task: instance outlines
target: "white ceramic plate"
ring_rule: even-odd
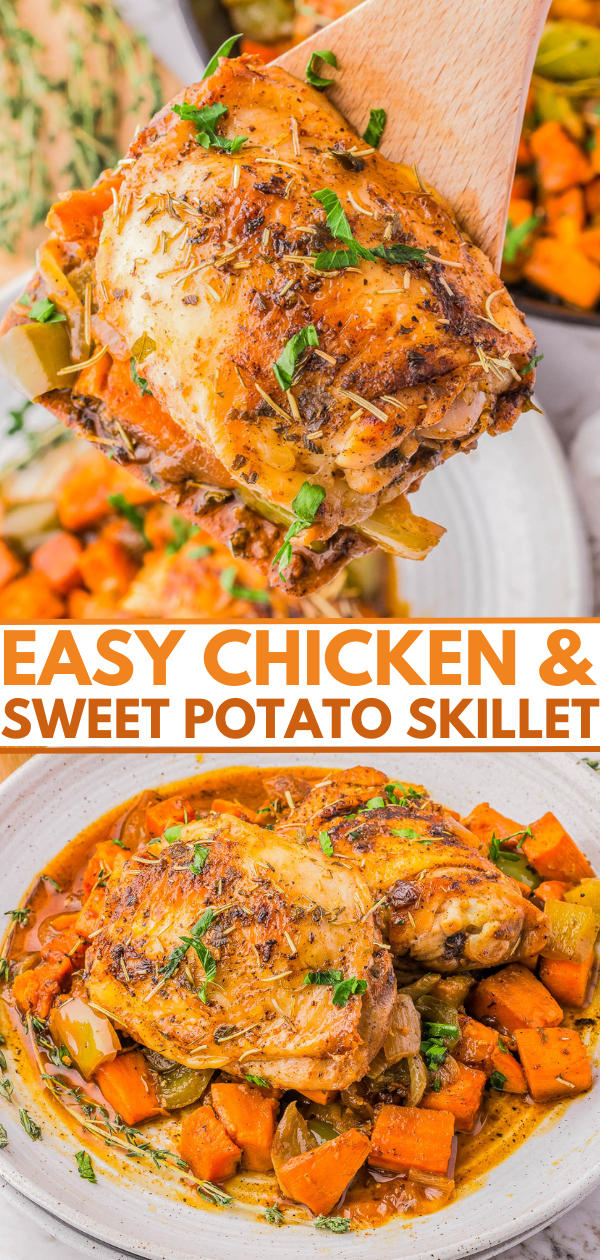
[[[121,1177],[99,1175],[97,1186],[79,1180],[73,1156],[80,1143],[65,1129],[59,1130],[40,1100],[17,1082],[14,1106],[0,1105],[1,1117],[9,1133],[9,1146],[0,1153],[0,1173],[21,1193],[74,1228],[117,1249],[158,1260],[227,1260],[234,1254],[245,1260],[296,1260],[300,1249],[305,1258],[334,1256],[341,1260],[453,1260],[483,1251],[487,1256],[536,1230],[576,1203],[600,1181],[600,1133],[597,1093],[575,1100],[553,1124],[547,1123],[499,1167],[493,1170],[482,1188],[435,1215],[404,1222],[400,1219],[375,1232],[330,1237],[298,1224],[276,1230],[242,1210],[198,1215],[198,1210],[160,1195],[160,1174],[150,1173],[142,1183],[124,1167]],[[116,759],[109,755],[39,755],[15,773],[0,789],[3,826],[0,835],[0,868],[3,872],[2,900],[7,908],[16,905],[32,878],[69,838],[109,808],[142,789],[196,772],[193,755],[148,754]],[[489,799],[512,815],[527,821],[550,809],[563,820],[598,868],[600,864],[600,778],[572,754],[445,754],[372,755],[368,760],[391,775],[421,781],[450,806],[467,812],[478,800]],[[18,1124],[17,1107],[25,1104],[44,1129],[44,1141],[33,1143]],[[288,757],[268,754],[239,759],[261,765],[289,765]],[[323,754],[325,764],[348,765],[348,757]],[[202,768],[211,770],[223,763],[223,757],[207,756]],[[102,1175],[102,1161],[95,1156],[97,1169]]]
[[[485,437],[474,454],[457,456],[428,476],[413,502],[414,511],[446,526],[448,532],[426,562],[399,562],[399,586],[414,616],[463,617],[514,617],[585,616],[591,612],[591,584],[588,551],[566,461],[547,418],[532,412],[522,417],[512,432],[495,439]],[[27,450],[22,438],[6,436],[11,421],[7,413],[19,403],[19,394],[0,376],[0,467]],[[22,279],[0,290],[0,316],[23,289]],[[37,427],[56,422],[39,407],[27,415]]]

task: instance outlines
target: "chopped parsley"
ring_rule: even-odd
[[[390,833],[396,836],[409,839],[419,839],[420,833],[410,828],[397,828],[399,829],[390,828]],[[429,844],[432,841],[427,840],[421,842]]]
[[[205,106],[200,108],[184,101],[181,105],[175,105],[171,108],[182,120],[194,123],[196,130],[196,139],[199,144],[206,149],[213,147],[232,154],[238,152],[246,141],[248,137],[236,136],[232,139],[216,134],[215,127],[218,121],[228,113],[228,107],[220,103]]]
[[[288,567],[292,559],[292,552],[291,539],[313,524],[318,509],[326,497],[326,492],[321,486],[305,481],[291,504],[295,519],[288,528],[282,545],[276,554],[271,565],[279,564],[279,574],[281,577],[282,570]]]
[[[360,259],[373,260],[382,259],[387,262],[400,264],[410,260],[421,260],[425,258],[426,251],[402,244],[396,244],[389,247],[377,246],[372,249],[361,245],[354,237],[339,198],[335,192],[327,187],[311,195],[321,203],[326,211],[327,225],[332,235],[346,246],[345,250],[323,251],[317,255],[314,261],[315,269],[329,271],[349,266],[356,266]]]
[[[367,144],[377,149],[379,147],[386,122],[386,111],[382,108],[370,110],[370,116],[368,125],[362,137]]]
[[[202,544],[190,550],[187,554],[187,559],[196,560],[205,558],[213,553],[214,549],[211,545],[206,544]]]
[[[193,856],[190,868],[194,874],[200,874],[209,856],[209,849],[197,843],[194,848]]]
[[[420,1051],[429,1070],[433,1071],[444,1063],[448,1054],[448,1049],[443,1043],[434,1039],[421,1042]]]
[[[274,374],[282,390],[287,391],[291,386],[295,370],[299,359],[310,346],[318,346],[319,342],[317,333],[314,324],[310,323],[289,339],[277,361],[273,365]]]
[[[510,219],[508,220],[503,251],[503,260],[508,263],[514,263],[520,250],[525,245],[531,235],[542,222],[542,217],[532,215],[519,225],[513,225]]]
[[[82,1178],[96,1184],[97,1179],[92,1164],[90,1155],[86,1151],[82,1150],[75,1153],[75,1157],[79,1174]]]
[[[117,846],[123,850],[128,851],[126,846],[121,839],[115,839],[111,841],[111,844]]]
[[[334,82],[333,78],[320,76],[316,73],[315,66],[315,61],[321,60],[335,69],[339,68],[335,54],[329,49],[313,51],[305,70],[305,79],[308,84],[319,90],[324,90]]]
[[[54,303],[48,297],[34,302],[29,311],[29,315],[32,320],[43,323],[65,322],[66,316],[60,312]]]
[[[378,796],[370,799],[366,805],[366,810],[372,810],[376,809],[385,808],[385,803],[382,797]]]
[[[250,602],[265,604],[270,603],[270,597],[267,591],[252,588],[236,583],[237,572],[236,567],[232,565],[223,570],[220,575],[220,584],[223,590],[234,599],[244,599]]]
[[[184,824],[176,824],[164,830],[164,838],[169,845],[179,840],[181,833]]]
[[[117,513],[129,522],[138,533],[145,548],[150,550],[150,544],[145,531],[145,523],[143,514],[132,504],[126,498],[124,494],[121,493],[108,495],[108,501]]]
[[[425,1022],[424,1029],[426,1038],[436,1040],[448,1037],[454,1040],[458,1039],[459,1035],[459,1028],[453,1025],[435,1022]]]
[[[333,844],[327,831],[321,831],[319,834],[319,844],[324,854],[328,856],[333,856],[334,851]]]
[[[0,1079],[0,1096],[4,1098],[6,1101],[11,1102],[11,1096],[14,1091],[14,1087],[8,1076],[3,1079]]]
[[[544,354],[539,354],[530,360],[520,371],[520,376],[525,376],[535,368],[538,363],[544,359]]]
[[[222,43],[208,63],[202,77],[203,81],[210,77],[218,67],[219,59],[228,57],[236,41],[242,37],[239,33],[229,38]]]
[[[260,1076],[256,1075],[246,1075],[245,1077],[246,1081],[252,1084],[262,1088],[270,1088],[269,1083],[265,1079]]]
[[[212,924],[215,916],[213,910],[209,907],[192,928],[189,936],[182,936],[180,945],[173,950],[161,971],[164,980],[171,978],[175,973],[190,948],[194,949],[205,970],[205,979],[201,988],[198,993],[202,1001],[206,1003],[206,987],[213,980],[216,973],[217,965],[216,961],[202,942],[201,938]]]
[[[491,1088],[499,1090],[503,1090],[505,1084],[508,1078],[504,1074],[497,1070],[494,1070],[489,1079],[489,1083]]]
[[[148,382],[146,379],[140,376],[137,370],[135,358],[131,356],[130,363],[130,371],[132,380],[140,389],[143,396],[148,395],[152,396],[152,391]]]
[[[491,861],[495,863],[501,856],[504,860],[513,861],[518,861],[520,856],[516,853],[505,852],[502,847],[507,841],[512,840],[519,836],[520,838],[516,846],[517,849],[521,849],[524,843],[525,837],[534,837],[530,826],[527,827],[516,832],[500,840],[493,832],[492,835],[488,855]]]
[[[343,978],[343,974],[340,970],[330,969],[321,971],[309,972],[304,981],[304,985],[313,984],[321,986],[332,986],[334,990],[332,999],[334,1006],[345,1007],[351,995],[360,995],[367,989],[367,981],[356,977]]]

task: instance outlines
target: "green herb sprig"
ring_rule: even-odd
[[[41,323],[53,323],[66,321],[66,316],[60,312],[54,303],[48,297],[34,302],[29,311],[29,315],[32,320]]]
[[[41,1128],[30,1116],[26,1109],[22,1108],[19,1111],[19,1119],[23,1127],[30,1138],[35,1141],[42,1139],[42,1132]]]
[[[319,833],[319,844],[324,854],[328,856],[333,856],[334,852],[334,848],[329,834],[326,830]]]
[[[318,509],[326,497],[326,492],[321,486],[305,481],[292,503],[292,508],[295,518],[288,528],[282,545],[276,554],[271,565],[279,564],[279,575],[281,576],[283,570],[288,567],[292,559],[292,553],[291,539],[313,524]]]
[[[5,915],[10,915],[11,922],[15,922],[20,926],[25,925],[27,922],[29,917],[33,912],[31,908],[26,907],[24,908],[18,908],[4,912]]]
[[[503,1090],[506,1082],[508,1078],[504,1074],[497,1070],[495,1070],[490,1074],[489,1083],[490,1087],[497,1090]]]
[[[334,1233],[347,1233],[351,1228],[349,1219],[338,1216],[328,1216],[320,1215],[313,1220],[312,1224],[317,1229],[325,1229]]]
[[[227,58],[236,42],[242,37],[239,32],[222,43],[208,63],[202,76],[203,81],[212,76],[218,67],[220,58]]]
[[[304,985],[313,984],[320,986],[332,986],[334,991],[332,998],[333,1004],[338,1007],[345,1007],[351,996],[362,994],[367,988],[367,981],[356,977],[349,977],[344,980],[342,970],[332,969],[308,972],[303,982]]]
[[[527,244],[532,234],[543,221],[542,217],[533,215],[518,225],[513,225],[510,219],[508,220],[503,251],[503,260],[508,263],[514,263],[520,250]]]
[[[230,138],[222,136],[215,131],[216,123],[228,113],[228,107],[220,103],[199,107],[185,101],[180,105],[175,105],[171,108],[182,120],[194,123],[196,130],[196,140],[205,149],[212,147],[231,154],[238,152],[247,140],[247,137],[237,136]]]
[[[332,235],[343,242],[346,248],[342,251],[321,251],[314,260],[315,269],[329,271],[357,265],[360,259],[375,260],[381,259],[389,263],[402,264],[412,260],[424,261],[427,251],[402,244],[396,244],[388,247],[383,245],[370,248],[361,245],[353,236],[349,223],[338,196],[334,191],[327,187],[312,194],[325,208],[327,225]]]

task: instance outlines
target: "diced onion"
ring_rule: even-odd
[[[392,1015],[392,1022],[383,1046],[385,1057],[389,1065],[394,1064],[402,1058],[408,1056],[413,1056],[419,1052],[421,1040],[421,1024],[419,1015],[410,996],[403,994],[399,994],[396,999]]]
[[[414,1054],[408,1058],[408,1063],[410,1075],[410,1089],[407,1102],[408,1100],[409,1105],[416,1106],[421,1102],[427,1086],[428,1080],[427,1071],[423,1060],[420,1054]]]

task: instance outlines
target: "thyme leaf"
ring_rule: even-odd
[[[42,1131],[40,1127],[30,1116],[26,1109],[23,1108],[19,1110],[19,1119],[28,1136],[34,1141],[42,1138]]]
[[[313,1220],[313,1226],[317,1229],[326,1229],[335,1233],[344,1233],[349,1231],[351,1227],[349,1219],[338,1216],[328,1216],[320,1215]]]

